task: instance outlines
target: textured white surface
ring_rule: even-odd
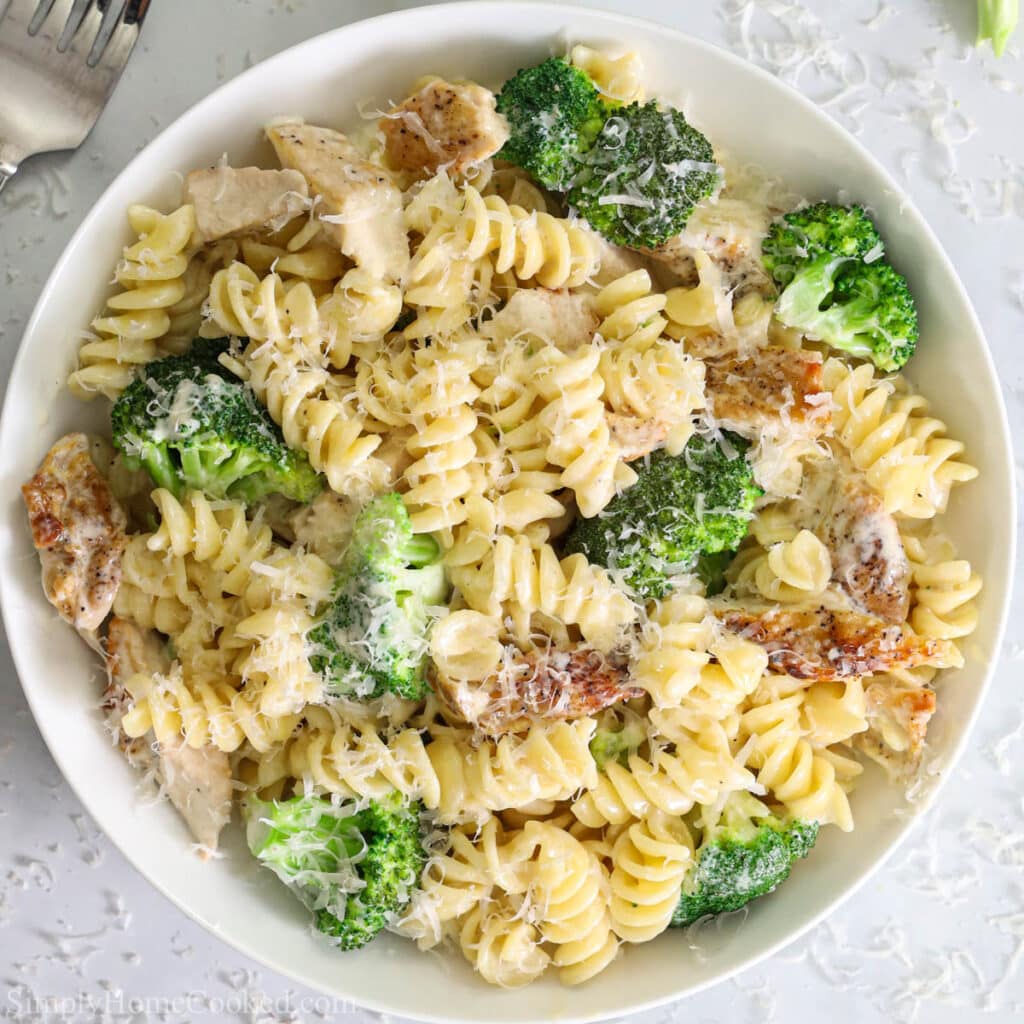
[[[950,253],[980,313],[1002,372],[1013,430],[1024,427],[1024,370],[1011,358],[1024,324],[1024,64],[1016,51],[999,63],[967,48],[973,29],[973,0],[803,0],[722,0],[700,3],[604,1],[590,6],[646,15],[747,55],[818,99],[900,177]],[[972,748],[931,815],[873,883],[815,933],[733,983],[643,1017],[642,1023],[799,1020],[825,1010],[834,1022],[1010,1021],[1024,1015],[1024,719],[1014,687],[1024,666],[1024,648],[1011,620],[1008,643]],[[60,777],[34,728],[5,649],[0,664],[0,1020],[273,1020],[372,1019],[257,969],[194,925],[144,883],[94,827]],[[0,197],[0,376],[4,381],[23,328],[48,271],[82,215],[127,159],[191,103],[251,63],[328,27],[416,4],[317,0],[249,0],[226,4],[179,0],[155,4],[138,51],[98,129],[78,153],[33,160]]]

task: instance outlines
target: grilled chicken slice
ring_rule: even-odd
[[[376,277],[400,280],[409,262],[408,241],[403,220],[402,194],[386,172],[368,161],[342,133],[296,121],[269,125],[265,131],[283,166],[302,172],[316,201],[318,197],[325,234],[338,245],[342,252]]]
[[[855,745],[879,763],[893,779],[900,780],[912,778],[918,770],[922,758],[928,725],[936,709],[936,695],[929,687],[904,684],[896,680],[882,678],[869,684],[865,690],[869,729],[855,738]]]
[[[668,424],[661,420],[645,418],[615,413],[607,413],[606,418],[613,441],[620,447],[622,458],[628,461],[640,458],[658,448],[668,435]]]
[[[642,689],[629,685],[627,670],[613,665],[597,651],[587,648],[523,652],[508,646],[503,667],[499,673],[479,683],[456,682],[437,678],[435,688],[455,711],[486,734],[494,736],[526,729],[535,720],[571,719],[590,715],[624,700],[643,695]]]
[[[859,609],[888,623],[900,623],[906,620],[909,610],[911,569],[895,519],[885,511],[882,498],[871,488],[860,474],[836,474],[815,531],[831,553],[834,579]]]
[[[831,396],[822,386],[822,358],[820,353],[768,347],[761,349],[752,357],[710,356],[700,350],[699,345],[691,345],[690,352],[706,361],[705,387],[709,411],[721,426],[748,438],[756,439],[765,433],[810,438],[821,437],[831,426]]]
[[[699,282],[693,255],[695,250],[703,250],[722,272],[725,286],[738,298],[752,289],[769,298],[775,294],[775,288],[761,261],[761,240],[768,230],[770,218],[762,204],[754,204],[738,198],[720,196],[714,200],[698,204],[689,218],[684,232],[669,239],[655,250],[643,250],[667,267],[683,283],[692,286]]]
[[[164,673],[169,668],[170,662],[158,633],[153,630],[144,630],[131,621],[114,615],[108,624],[105,652],[108,683],[104,691],[101,706],[106,714],[107,725],[116,739],[119,747],[133,766],[145,770],[153,770],[156,766],[156,753],[152,743],[145,737],[130,738],[121,730],[120,721],[131,708],[132,698],[126,686],[127,681],[136,673]]]
[[[819,607],[805,609],[769,606],[760,609],[738,608],[719,601],[715,613],[726,629],[761,646],[768,653],[770,667],[798,679],[828,681],[926,665],[944,667],[962,664],[956,645],[948,641],[920,637],[902,626],[888,624],[877,618],[853,611]]]
[[[126,544],[126,516],[90,456],[90,442],[84,433],[71,433],[60,439],[48,452],[35,476],[22,487],[35,546],[40,551],[43,585],[47,597],[64,619],[83,632],[95,631],[108,615],[121,580],[121,560]]]
[[[191,748],[182,739],[173,745],[165,743],[158,748],[144,737],[130,739],[120,728],[121,719],[131,706],[131,696],[125,683],[136,673],[165,673],[171,664],[159,635],[154,631],[141,629],[134,622],[114,616],[110,621],[107,637],[107,661],[108,683],[102,703],[110,727],[117,737],[118,745],[133,766],[153,772],[173,805],[179,812],[202,849],[204,860],[217,846],[219,834],[230,818],[232,791],[231,773],[228,755],[214,747]]]
[[[508,138],[509,132],[503,117],[496,112],[494,94],[478,84],[467,82],[454,84],[441,79],[433,79],[383,117],[379,125],[385,141],[385,153],[390,166],[425,177],[431,176],[443,167],[454,173],[461,173],[498,152]]]
[[[219,165],[190,172],[185,179],[184,202],[193,205],[196,219],[195,242],[200,245],[224,238],[248,234],[266,228],[277,229],[308,207],[308,188],[304,175],[293,169],[276,170],[252,167],[240,168]]]
[[[200,856],[206,860],[217,848],[220,833],[230,819],[233,788],[228,754],[211,745],[195,749],[182,741],[174,747],[163,744],[159,752],[161,773],[164,790],[171,802],[179,812],[201,848]]]
[[[589,296],[562,290],[550,290],[542,288],[529,288],[513,293],[503,308],[482,325],[481,332],[485,337],[505,341],[513,339],[536,339],[553,344],[566,353],[592,342],[599,325],[599,320]]]

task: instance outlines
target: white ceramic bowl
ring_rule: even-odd
[[[100,671],[94,655],[60,622],[43,597],[18,490],[53,440],[68,430],[103,426],[102,403],[84,407],[62,389],[74,361],[78,333],[107,294],[109,273],[126,241],[125,208],[136,201],[168,206],[177,200],[176,172],[211,163],[226,151],[235,165],[252,160],[274,165],[259,128],[272,114],[295,113],[332,126],[353,124],[357,100],[400,97],[413,77],[430,71],[493,83],[575,41],[634,48],[642,54],[651,92],[687,99],[687,109],[718,146],[783,178],[806,197],[833,197],[841,190],[874,207],[894,262],[908,274],[920,308],[923,340],[909,372],[981,470],[981,478],[953,496],[948,529],[986,580],[969,665],[942,680],[935,751],[948,771],[966,742],[998,648],[1005,615],[1015,539],[1010,449],[1005,413],[990,356],[970,303],[939,243],[894,181],[858,143],[806,100],[767,74],[714,47],[661,26],[578,8],[491,2],[418,9],[367,21],[310,40],[251,69],[194,107],[136,157],[95,205],[56,266],[28,327],[12,375],[3,417],[0,467],[6,499],[0,524],[3,612],[14,658],[35,718],[59,766],[99,825],[153,884],[206,928],[258,961],[321,990],[372,1008],[429,1020],[581,1021],[622,1014],[695,992],[742,969],[795,938],[853,892],[884,861],[913,823],[899,794],[872,778],[854,795],[857,830],[848,836],[827,828],[812,856],[778,892],[755,905],[744,926],[717,937],[698,958],[678,932],[631,950],[595,982],[569,992],[552,980],[513,992],[487,989],[457,956],[422,955],[395,937],[382,937],[361,953],[343,955],[313,940],[305,912],[268,872],[255,870],[237,831],[226,839],[227,858],[203,866],[190,853],[184,828],[169,805],[140,806],[133,774],[109,742],[96,711]]]

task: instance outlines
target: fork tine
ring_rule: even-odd
[[[96,66],[120,22],[123,12],[129,0],[99,0],[98,6],[103,15],[100,27],[87,58],[86,62],[91,68]]]
[[[82,24],[89,9],[93,4],[94,0],[74,0],[74,5],[69,15],[57,47],[59,52],[65,52],[70,45]]]
[[[38,0],[0,0],[0,22],[9,15],[12,15],[23,31],[33,17],[38,6]]]
[[[75,33],[68,42],[67,50],[70,54],[86,58],[91,51],[103,21],[104,14],[101,4],[94,0],[89,0],[78,27]]]
[[[49,15],[51,10],[54,5],[55,0],[38,0],[38,5],[31,19],[28,28],[29,35],[36,35],[42,27]]]
[[[137,41],[142,23],[149,8],[149,0],[128,0],[121,15],[121,19],[105,47],[101,50],[97,59],[98,66],[114,71],[119,71],[128,60]]]

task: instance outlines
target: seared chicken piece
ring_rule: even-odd
[[[767,297],[775,295],[775,287],[760,261],[761,240],[768,230],[770,219],[763,205],[750,203],[742,199],[721,196],[716,199],[698,204],[689,218],[684,232],[669,239],[655,250],[645,250],[655,259],[666,265],[682,282],[692,286],[699,282],[693,255],[694,249],[705,252],[722,272],[726,285],[736,300],[749,291],[756,291]]]
[[[380,119],[380,128],[385,140],[385,152],[390,167],[430,177],[442,166],[453,173],[460,173],[497,153],[508,139],[509,131],[503,117],[496,112],[494,95],[482,86],[468,82],[455,84],[435,78]]]
[[[518,338],[550,342],[567,354],[592,341],[600,323],[589,296],[561,290],[555,291],[542,288],[532,288],[516,291],[496,314],[480,328],[485,337],[505,341]]]
[[[305,179],[299,171],[264,169],[254,167],[238,168],[218,166],[191,171],[185,178],[184,202],[193,205],[196,219],[195,242],[200,245],[223,238],[239,236],[266,228],[276,229],[308,208],[308,187]]]
[[[219,834],[230,818],[232,790],[231,774],[228,755],[214,747],[191,748],[182,739],[174,745],[162,744],[158,748],[144,737],[129,739],[120,729],[121,718],[130,708],[132,698],[125,684],[136,673],[165,673],[171,662],[156,631],[141,629],[131,621],[114,616],[109,625],[107,640],[108,685],[104,693],[102,706],[107,713],[108,724],[116,733],[119,745],[133,767],[154,771],[170,801],[179,812],[202,849],[204,860],[217,846]]]
[[[343,252],[375,277],[400,280],[409,262],[408,242],[403,219],[402,194],[386,172],[368,161],[342,133],[298,122],[269,125],[265,131],[283,166],[302,172],[315,199],[319,196],[325,233]]]
[[[40,552],[44,591],[63,618],[81,631],[95,631],[108,615],[121,580],[121,559],[126,543],[126,516],[90,456],[90,442],[84,433],[71,433],[60,439],[49,451],[35,476],[22,487],[35,546]]]
[[[612,439],[620,447],[622,458],[628,461],[643,457],[656,449],[668,435],[668,424],[664,421],[608,412],[606,418]]]
[[[757,644],[767,651],[772,669],[799,679],[826,681],[927,665],[946,667],[963,663],[953,642],[920,637],[902,626],[888,624],[877,618],[857,612],[820,607],[806,609],[766,606],[757,610],[735,607],[720,601],[714,611],[726,629]]]
[[[119,747],[133,766],[151,771],[155,766],[156,754],[153,745],[146,737],[129,738],[120,728],[121,718],[131,709],[132,698],[126,687],[127,681],[136,673],[164,673],[171,665],[159,634],[152,630],[143,630],[133,622],[114,615],[108,625],[105,652],[108,683],[103,695],[101,706],[105,712],[108,726],[116,738]]]
[[[815,531],[831,553],[834,579],[859,609],[888,623],[900,623],[906,620],[909,610],[911,569],[895,519],[885,511],[882,498],[869,486],[861,475],[836,474]]]
[[[200,855],[205,860],[217,847],[220,833],[230,819],[233,788],[228,754],[211,745],[195,749],[183,741],[173,748],[165,744],[160,749],[160,766],[164,790],[171,802],[180,813],[201,848]]]
[[[830,551],[833,569],[832,579],[847,595],[856,609],[891,623],[902,623],[908,615],[911,569],[895,519],[884,510],[882,499],[850,461],[837,453],[833,460],[819,460],[808,464],[799,498],[792,502],[788,516],[794,528],[812,531]]]
[[[920,766],[928,725],[936,709],[936,695],[929,687],[903,684],[895,680],[883,679],[870,683],[865,690],[869,729],[855,738],[855,745],[879,763],[892,778],[899,780],[912,778]]]
[[[479,683],[456,682],[439,678],[434,681],[436,689],[455,711],[467,721],[491,736],[527,729],[533,720],[571,719],[590,715],[619,702],[643,695],[643,690],[629,685],[627,670],[612,665],[598,652],[588,648],[523,653],[514,648],[507,648],[505,661],[500,673]]]
[[[810,438],[822,436],[831,426],[831,398],[822,386],[822,357],[818,352],[788,350],[770,347],[762,349],[752,358],[724,357],[709,357],[698,346],[690,345],[691,353],[705,360],[706,373],[705,386],[709,410],[720,425],[745,437],[755,439],[765,432]]]

